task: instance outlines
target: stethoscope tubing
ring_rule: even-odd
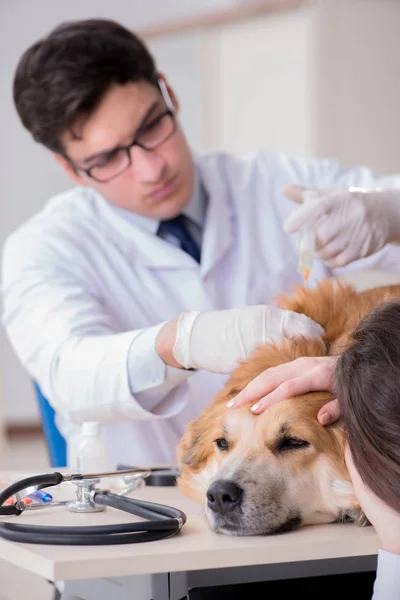
[[[40,489],[57,485],[63,482],[64,478],[62,474],[58,472],[37,475],[26,478],[11,484],[7,488],[0,492],[0,516],[8,516],[11,514],[18,515],[22,513],[23,509],[19,508],[19,502],[12,506],[3,506],[4,503],[18,493],[30,487],[34,486],[38,489]],[[12,509],[6,511],[5,509]]]
[[[99,491],[94,493],[93,499],[95,503],[115,508],[146,519],[145,521],[122,524],[101,526],[63,527],[25,525],[5,522],[0,524],[0,537],[9,541],[36,544],[53,545],[107,545],[146,542],[158,540],[172,536],[179,532],[186,520],[186,516],[184,512],[176,508],[156,503],[124,497],[104,491]],[[23,509],[18,502],[13,506],[1,506],[7,500],[29,486],[48,487],[61,483],[64,479],[60,473],[55,473],[30,477],[10,485],[7,489],[0,493],[0,515],[4,516],[17,515],[23,513]]]
[[[144,531],[142,526],[141,531],[127,532],[123,534],[111,533],[107,533],[99,534],[92,531],[89,533],[66,533],[64,527],[56,528],[59,532],[53,533],[47,532],[48,527],[26,526],[10,523],[4,523],[0,525],[0,537],[9,541],[21,543],[48,545],[92,546],[101,545],[118,545],[154,541],[163,539],[175,535],[181,529],[177,527],[174,529],[151,531]],[[39,529],[40,531],[33,531],[31,528]],[[119,526],[110,526],[112,529]],[[77,531],[82,528],[76,528]],[[95,529],[95,527],[89,529]]]

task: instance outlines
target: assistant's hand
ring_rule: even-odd
[[[248,404],[252,404],[252,411],[256,414],[262,413],[269,406],[285,399],[313,391],[328,391],[334,394],[334,377],[335,357],[303,357],[292,361],[266,370],[252,381],[232,400],[228,403],[228,407],[238,407]],[[320,410],[317,418],[322,425],[328,425],[340,417],[339,402],[335,399],[323,406]]]
[[[380,546],[384,551],[400,554],[400,515],[372,492],[363,482],[360,475],[355,466],[351,452],[347,446],[345,453],[345,459],[353,485],[354,491],[362,509],[368,519],[375,529],[379,538]]]
[[[317,196],[309,200],[291,214],[284,224],[285,231],[289,233],[310,229],[316,230],[316,256],[325,262],[328,267],[334,268],[344,266],[351,262],[368,256],[378,251],[387,243],[400,242],[400,190],[395,189],[371,190],[350,188],[346,189],[314,189]],[[284,186],[283,192],[290,199],[298,203],[303,202],[302,194],[307,188],[296,185]]]
[[[218,373],[231,373],[236,367],[239,361],[249,357],[258,345],[273,341],[278,341],[281,337],[292,338],[303,337],[321,339],[324,333],[322,327],[306,316],[287,310],[283,310],[273,306],[258,305],[239,309],[232,309],[199,313],[195,312],[185,312],[179,317],[177,325],[176,340],[173,349],[173,355],[176,362],[185,368],[203,369]]]

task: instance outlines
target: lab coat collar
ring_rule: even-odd
[[[125,210],[116,207],[104,199],[99,193],[92,189],[87,189],[90,201],[85,205],[88,216],[95,217],[98,224],[106,237],[111,238],[124,254],[131,254],[137,260],[150,267],[157,268],[188,268],[199,269],[199,265],[191,256],[172,244],[156,236],[159,223],[157,220],[130,213],[128,218]],[[205,160],[195,157],[196,170],[199,174],[199,179],[207,195],[207,206],[205,219],[200,270],[201,276],[206,276],[223,257],[233,242],[232,224],[233,216],[233,211],[229,201],[228,182],[223,180],[218,170],[215,159],[211,156]],[[199,213],[195,207],[196,202],[192,201],[189,218],[199,218]],[[202,196],[198,185],[199,194],[196,198]]]
[[[116,208],[95,192],[92,198],[96,206],[98,224],[104,236],[110,239],[121,251],[126,256],[132,256],[132,261],[137,261],[147,266],[157,268],[198,268],[198,263],[189,255],[176,246],[164,240],[156,235],[158,221],[154,220],[155,226],[145,221],[140,224],[138,219],[127,219],[126,214],[122,215],[120,210]]]
[[[205,278],[222,259],[231,247],[233,243],[234,236],[235,214],[233,206],[233,194],[229,187],[228,177],[224,178],[220,171],[218,160],[218,155],[214,155],[204,156],[197,159],[197,163],[200,175],[200,179],[206,191],[208,199],[208,203],[203,238],[201,262],[200,268],[202,277]]]
[[[198,166],[195,163],[194,189],[192,197],[190,201],[183,211],[183,214],[190,219],[203,230],[205,225],[206,214],[208,202],[208,198],[207,193],[201,180]]]

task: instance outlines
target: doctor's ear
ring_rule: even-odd
[[[161,79],[164,83],[166,87],[169,96],[173,105],[175,113],[177,114],[180,110],[180,104],[178,99],[174,90],[170,85],[165,75],[161,73],[159,75],[159,79]]]
[[[57,153],[53,153],[54,158],[60,165],[64,171],[77,185],[81,186],[85,186],[85,187],[89,185],[89,179],[79,172],[76,171],[68,160],[63,156]]]

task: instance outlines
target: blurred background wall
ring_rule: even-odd
[[[236,9],[252,0],[115,0],[86,0],[82,2],[63,3],[52,0],[0,0],[0,165],[1,189],[0,246],[11,231],[41,208],[50,195],[65,189],[70,185],[48,152],[35,144],[19,123],[13,107],[11,89],[13,73],[23,50],[63,20],[95,17],[112,18],[139,32],[143,31],[160,67],[175,88],[181,102],[181,120],[192,147],[200,152],[218,149],[239,153],[263,149],[281,151],[302,156],[336,156],[347,165],[362,163],[381,171],[400,171],[400,137],[398,133],[398,99],[400,95],[400,54],[397,46],[400,3],[396,0],[265,0],[266,9],[251,18],[244,13],[236,20],[222,19],[204,23],[201,15]],[[29,379],[18,363],[2,330],[0,336],[0,397],[5,424],[13,426],[37,425],[38,417]]]

